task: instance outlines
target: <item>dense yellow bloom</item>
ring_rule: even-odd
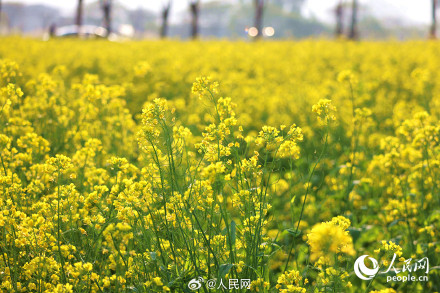
[[[336,111],[336,107],[332,105],[331,100],[325,99],[320,99],[318,103],[312,106],[312,111],[316,113],[317,115],[318,122],[323,125],[327,125],[330,120],[336,120],[336,118],[334,112]]]
[[[283,293],[295,292],[300,293],[305,293],[307,292],[306,288],[305,288],[301,286],[303,283],[306,284],[307,279],[303,281],[302,279],[303,279],[299,272],[297,271],[291,270],[293,271],[288,271],[278,277],[276,288],[278,289],[278,292]]]
[[[351,237],[346,229],[350,223],[348,219],[342,220],[342,217],[336,217],[331,221],[317,224],[313,227],[307,236],[308,238],[308,243],[310,246],[311,254],[310,258],[313,263],[322,258],[326,260],[323,262],[333,262],[333,255],[341,253],[342,254],[353,255],[355,254]]]
[[[217,81],[213,82],[211,77],[209,76],[204,76],[200,77],[197,77],[195,82],[193,84],[192,88],[192,92],[197,95],[198,95],[199,99],[200,99],[206,95],[209,99],[213,99],[213,95],[218,93],[218,87],[219,85]]]
[[[344,70],[340,72],[337,77],[338,82],[348,82],[353,85],[357,83],[358,81],[354,73],[350,70]]]
[[[374,290],[369,293],[396,293],[396,291],[394,289],[390,288],[385,288],[387,289],[375,290]]]
[[[0,66],[1,80],[0,87],[5,81],[5,83],[9,83],[14,81],[19,77],[23,75],[21,73],[17,62],[6,59],[1,59],[0,62]]]
[[[375,253],[378,253],[382,251],[388,253],[395,254],[400,257],[402,256],[402,248],[398,245],[391,241],[382,241],[382,245],[380,249],[375,250]]]

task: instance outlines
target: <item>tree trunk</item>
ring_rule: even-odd
[[[191,35],[192,39],[197,39],[199,34],[198,20],[199,14],[199,0],[195,0],[197,1],[193,1],[190,3],[190,7],[192,18],[192,24]]]
[[[352,11],[351,24],[349,36],[349,39],[353,40],[357,40],[358,38],[357,21],[358,21],[357,17],[358,11],[358,0],[353,0],[352,5]]]
[[[340,0],[336,8],[336,23],[335,36],[336,38],[340,38],[342,36],[343,32],[343,8],[344,10],[342,0]]]
[[[105,27],[107,31],[107,37],[109,36],[112,31],[111,22],[111,0],[104,0],[103,3],[102,7],[104,16],[103,22]]]
[[[76,17],[76,23],[78,31],[78,35],[82,34],[81,33],[81,29],[83,22],[83,0],[78,0],[77,10]]]
[[[172,1],[170,0],[167,5],[163,8],[162,13],[162,22],[160,32],[160,36],[161,38],[165,38],[167,37],[168,29],[168,19]]]
[[[255,15],[255,28],[257,29],[257,33],[256,38],[257,39],[261,38],[262,34],[263,24],[263,20],[264,4],[264,0],[254,0],[256,12]]]
[[[436,30],[437,25],[436,16],[437,4],[437,0],[432,0],[432,12],[431,10],[432,16],[432,22],[430,30],[430,38],[432,39],[436,39]]]
[[[1,31],[1,26],[2,16],[1,18],[2,14],[2,1],[0,0],[0,33]]]

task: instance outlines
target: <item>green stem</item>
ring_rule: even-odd
[[[302,219],[306,201],[308,196],[312,177],[318,164],[319,164],[323,156],[327,146],[328,141],[329,127],[327,124],[325,140],[323,148],[309,175],[307,182],[307,186],[306,191],[302,205],[298,222],[296,227],[295,234],[296,235],[298,234],[300,223]],[[295,241],[293,240],[290,246],[287,260],[286,261],[285,267],[283,273],[287,270],[290,259]]]

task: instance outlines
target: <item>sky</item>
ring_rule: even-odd
[[[430,6],[431,0],[359,0],[361,4],[369,6],[371,11],[377,16],[382,17],[392,18],[405,20],[415,24],[428,24],[430,21]],[[324,22],[333,22],[333,10],[339,0],[306,0],[304,7],[304,13],[308,16],[312,16]],[[5,2],[10,2],[32,4],[48,4],[62,9],[63,13],[73,13],[78,0],[10,0]],[[165,1],[163,0],[121,0],[127,7],[134,8],[141,7],[150,9],[157,12],[160,10]],[[184,10],[188,8],[188,0],[173,0],[172,17]],[[95,2],[93,0],[85,0],[85,3]],[[234,2],[234,0],[223,0],[229,2]],[[210,0],[201,0],[202,3]],[[350,0],[345,1],[350,2]]]

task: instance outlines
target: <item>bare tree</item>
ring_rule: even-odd
[[[191,35],[192,39],[197,39],[199,34],[199,29],[198,22],[200,7],[200,0],[191,0],[189,4],[192,17],[191,28]]]
[[[437,3],[438,5],[437,0],[432,0],[432,12],[431,10],[432,16],[432,22],[430,30],[430,38],[432,39],[436,39],[437,35],[437,21],[436,19]]]
[[[349,39],[354,40],[358,39],[358,32],[357,27],[358,17],[358,0],[353,0],[352,3],[352,7],[351,24],[350,28]]]
[[[103,24],[107,31],[107,36],[110,35],[111,31],[112,31],[111,22],[111,17],[112,1],[110,0],[101,0],[101,5],[103,12]]]
[[[161,38],[165,38],[167,36],[168,30],[168,21],[169,13],[171,8],[172,2],[172,0],[168,0],[167,4],[165,5],[164,6],[162,10],[162,21],[161,25],[160,34]]]
[[[83,23],[83,0],[78,0],[76,16],[76,24],[78,28],[78,34],[79,36],[81,32],[81,28]]]
[[[264,0],[254,0],[255,10],[256,8],[255,15],[255,21],[254,25],[257,30],[257,32],[256,39],[261,38],[262,34],[263,22],[264,2]]]
[[[336,17],[336,23],[335,36],[336,38],[340,38],[342,36],[343,32],[343,12],[344,14],[343,0],[339,0],[339,2],[336,7],[335,11]]]

